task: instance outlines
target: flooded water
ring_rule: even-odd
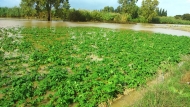
[[[72,22],[54,21],[49,22],[47,21],[32,20],[24,19],[14,19],[0,18],[0,27],[17,27],[22,26],[29,27],[33,26],[44,27],[58,27],[62,26],[73,27],[81,26],[86,27],[100,27],[104,28],[119,29],[129,29],[139,31],[147,31],[157,33],[161,33],[174,35],[181,36],[189,36],[190,38],[190,30],[188,31],[186,31],[174,29],[170,26],[176,26],[186,28],[184,27],[189,27],[190,29],[190,26],[186,25],[186,26],[181,25],[163,24],[139,24],[141,23],[135,24],[124,24],[108,23],[104,23],[86,22]]]

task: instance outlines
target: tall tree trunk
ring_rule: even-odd
[[[46,8],[47,6],[48,17],[48,21],[51,21],[51,3],[47,3]]]
[[[51,9],[48,9],[48,21],[51,21]]]

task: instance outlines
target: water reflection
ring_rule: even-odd
[[[11,19],[0,18],[0,27],[15,27],[22,26],[29,27],[33,26],[44,27],[62,27],[60,26],[75,27],[79,26],[88,27],[100,27],[104,28],[119,29],[129,29],[139,31],[148,31],[156,33],[161,33],[175,35],[182,36],[182,35],[190,37],[190,32],[186,31],[179,30],[175,30],[168,27],[164,24],[125,24],[107,23],[102,23],[84,22],[72,22],[54,21],[50,22],[46,21],[33,20],[23,19]],[[178,26],[180,26],[179,24]]]

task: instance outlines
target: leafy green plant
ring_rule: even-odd
[[[102,28],[70,27],[42,28],[34,27],[24,27],[16,29],[14,28],[7,29],[3,29],[3,32],[6,32],[4,37],[0,40],[3,47],[1,58],[2,58],[3,66],[0,70],[0,88],[6,97],[0,99],[0,106],[9,106],[20,105],[16,102],[24,103],[25,105],[40,106],[68,106],[75,103],[79,106],[97,106],[101,103],[117,97],[118,94],[122,94],[125,88],[134,88],[146,83],[146,80],[154,75],[159,67],[166,61],[171,64],[179,63],[180,59],[180,56],[190,53],[190,38],[182,36],[180,37],[162,34],[131,31],[129,30],[115,30]],[[9,57],[5,57],[7,52],[14,52],[14,50],[18,50],[18,55],[16,56],[10,55]],[[14,37],[8,37],[10,32],[15,33]],[[22,36],[22,38],[17,38],[16,34]],[[12,42],[16,40],[19,42]]]

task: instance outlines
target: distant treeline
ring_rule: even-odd
[[[33,4],[31,8],[27,7],[27,2],[23,2],[21,6],[19,7],[14,7],[10,8],[6,7],[0,7],[0,17],[5,17],[26,18],[34,18],[42,20],[48,20],[46,19],[57,20],[76,21],[80,21],[84,22],[89,21],[103,22],[122,23],[139,23],[137,22],[144,23],[169,23],[186,24],[190,24],[190,14],[178,15],[174,17],[167,17],[167,10],[160,8],[156,7],[158,6],[158,1],[156,0],[153,1],[145,0],[142,1],[142,6],[140,7],[139,8],[136,4],[136,0],[131,0],[134,2],[129,2],[130,0],[118,0],[119,6],[115,9],[111,6],[105,6],[103,9],[99,10],[92,10],[94,11],[84,10],[70,9],[70,6],[68,1],[67,1],[63,3],[58,7],[53,8],[48,13],[48,8],[47,10],[44,6],[43,8],[37,5]]]
[[[107,22],[123,23],[140,22],[147,22],[146,19],[138,15],[138,12],[139,8],[137,8],[135,15],[131,16],[131,15],[127,13],[123,13],[119,7],[116,9],[115,9],[112,7],[107,6],[103,8],[105,9],[98,10],[88,11],[90,10],[85,10],[69,9],[64,12],[64,11],[53,10],[51,11],[51,15],[52,19],[57,20],[77,21],[81,21],[84,22],[88,21]],[[43,20],[46,20],[47,16],[46,11],[42,11],[37,13],[35,9],[34,9],[29,13],[27,15],[21,7],[14,7],[10,8],[6,7],[0,7],[0,17],[4,17],[21,18],[35,18]],[[162,15],[164,14],[157,14],[157,16],[165,16],[168,14]]]
[[[176,15],[175,18],[178,19],[189,20],[190,22],[190,14],[186,13],[187,14],[180,15]]]
[[[9,7],[0,7],[0,17],[24,17],[25,15],[23,13],[21,8],[19,7],[7,8]]]

